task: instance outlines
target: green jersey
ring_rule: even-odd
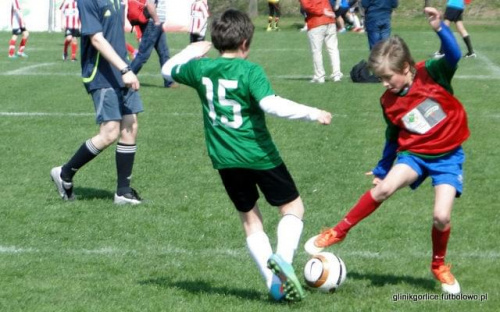
[[[258,104],[264,98],[275,94],[266,75],[261,66],[240,58],[226,58],[220,57],[216,59],[205,58],[192,60],[186,64],[174,66],[172,70],[172,78],[177,82],[188,85],[197,90],[202,105],[203,113],[205,137],[208,153],[215,169],[234,168],[243,168],[264,170],[273,168],[281,164],[282,160],[266,126],[264,112]]]

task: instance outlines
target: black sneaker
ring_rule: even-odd
[[[61,172],[62,166],[58,166],[60,167],[56,167],[52,168],[50,173],[52,181],[53,181],[56,187],[59,194],[63,200],[67,200],[71,201],[75,199],[75,196],[73,192],[73,186],[72,182],[67,182],[61,179]]]
[[[135,190],[131,188],[131,191],[122,195],[117,195],[119,194],[115,193],[114,198],[114,203],[119,205],[126,204],[130,204],[134,205],[141,204],[142,200],[138,194]]]

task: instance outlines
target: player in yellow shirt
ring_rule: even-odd
[[[279,0],[268,0],[269,13],[268,20],[268,24],[267,31],[271,31],[274,30],[278,31],[279,29],[278,25],[280,18],[281,14],[280,9]],[[274,26],[273,23],[273,19],[274,21]]]

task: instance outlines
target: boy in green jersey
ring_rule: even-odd
[[[291,264],[302,232],[304,207],[294,182],[281,158],[266,126],[264,112],[284,118],[317,121],[322,124],[330,124],[331,114],[325,111],[299,104],[276,96],[262,67],[246,60],[253,34],[254,26],[248,16],[240,11],[229,9],[213,21],[211,28],[212,43],[221,55],[217,59],[201,58],[210,50],[211,44],[205,41],[193,43],[168,61],[161,69],[164,77],[189,86],[197,90],[202,104],[206,144],[214,168],[218,170],[227,192],[239,213],[246,236],[246,242],[250,253],[265,280],[271,297],[276,300],[300,301],[304,296],[304,292]],[[258,187],[270,204],[279,208],[282,217],[277,228],[277,249],[274,255],[267,235],[264,231],[262,217],[257,204],[259,196]]]

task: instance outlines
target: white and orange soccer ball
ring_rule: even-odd
[[[346,267],[342,259],[330,252],[321,252],[311,257],[306,264],[304,268],[304,277],[307,285],[312,288],[325,292],[334,292],[345,281],[347,272]]]

